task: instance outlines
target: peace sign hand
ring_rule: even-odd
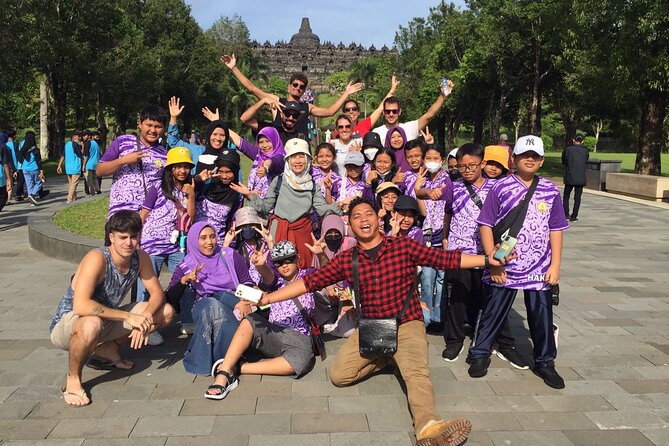
[[[268,248],[268,249],[272,249],[274,245],[274,240],[268,228],[265,227],[263,223],[261,223],[261,229],[254,227],[255,231],[259,234],[260,234]]]
[[[400,215],[396,212],[394,211],[390,211],[392,216],[390,220],[391,230],[391,236],[395,237],[399,235],[400,229],[401,224],[405,217]]]
[[[230,246],[232,242],[241,231],[241,229],[237,230],[236,229],[235,223],[233,221],[230,228],[226,233],[224,237],[223,245],[224,247],[228,247]]]
[[[190,273],[186,275],[181,278],[181,283],[185,285],[189,283],[194,282],[196,283],[199,282],[198,276],[204,266],[204,262],[200,265],[196,265],[195,269]]]
[[[250,257],[250,259],[254,266],[257,268],[261,266],[266,265],[268,256],[270,251],[269,249],[265,249],[265,244],[262,244],[260,248],[254,248],[254,250]]]
[[[319,239],[317,240],[313,234],[312,232],[311,236],[313,243],[311,245],[307,243],[304,244],[314,255],[318,255],[323,254],[325,249],[327,246],[324,240],[324,235]]]
[[[426,144],[433,144],[434,142],[434,138],[431,134],[429,130],[429,127],[426,127],[424,132],[422,129],[419,133],[423,138]]]

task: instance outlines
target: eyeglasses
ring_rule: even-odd
[[[384,113],[392,115],[397,114],[399,113],[399,109],[384,109]]]
[[[456,167],[459,172],[474,171],[482,164],[480,163],[476,164],[472,163],[471,164],[465,165],[457,165]]]
[[[350,123],[349,125],[338,125],[337,128],[341,130],[342,129],[350,129],[351,127]]]
[[[296,256],[292,256],[294,257],[290,257],[274,261],[273,260],[274,265],[278,267],[281,266],[288,264],[294,263],[296,259]]]
[[[298,82],[293,82],[292,85],[293,87],[302,91],[305,89],[306,85]]]
[[[355,107],[346,107],[342,110],[345,112],[359,111],[359,108],[354,106]]]
[[[293,113],[287,112],[289,113],[284,112],[284,116],[287,118],[291,118],[292,119],[297,120],[299,116],[299,113]]]

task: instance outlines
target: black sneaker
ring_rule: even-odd
[[[455,362],[464,349],[464,345],[461,343],[452,343],[447,345],[447,347],[443,350],[442,355],[443,360],[447,362]]]
[[[46,197],[50,194],[50,190],[41,190],[39,193],[39,197],[41,198],[45,198]]]
[[[515,347],[507,348],[499,348],[497,352],[497,356],[501,359],[509,363],[513,367],[521,370],[525,370],[529,369],[529,366],[525,360]]]
[[[476,378],[484,377],[487,373],[488,368],[490,364],[491,360],[489,356],[478,358],[472,358],[470,364],[471,364],[469,368],[468,372],[471,377]]]
[[[35,197],[29,194],[28,199],[31,203],[33,206],[37,206],[38,203]]]
[[[569,218],[569,221],[572,222],[578,221],[578,218],[574,216],[573,216]]]
[[[536,367],[533,369],[533,373],[538,376],[542,378],[545,384],[552,388],[559,389],[565,388],[565,384],[563,379],[556,371],[553,365],[544,365],[546,366]]]

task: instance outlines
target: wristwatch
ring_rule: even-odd
[[[490,267],[489,255],[487,254],[485,254],[484,257],[484,268],[489,269]]]

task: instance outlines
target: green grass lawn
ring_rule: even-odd
[[[109,206],[109,199],[105,197],[88,201],[89,199],[81,203],[64,209],[56,213],[52,221],[59,227],[68,231],[81,235],[95,238],[100,240],[104,239],[105,226],[106,218]]]

